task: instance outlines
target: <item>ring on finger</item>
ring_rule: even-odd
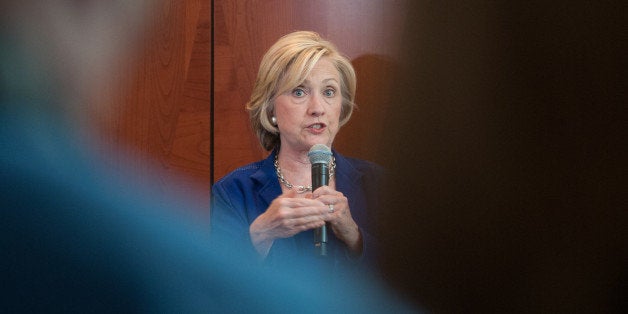
[[[329,209],[329,213],[333,213],[334,211],[334,205],[330,203],[331,204],[328,204]]]

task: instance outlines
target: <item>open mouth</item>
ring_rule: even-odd
[[[316,123],[311,125],[307,128],[316,129],[314,130],[319,130],[325,127],[326,125],[322,123]]]

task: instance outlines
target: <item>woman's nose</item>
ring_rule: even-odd
[[[308,101],[308,114],[311,115],[316,116],[320,116],[324,114],[325,112],[324,101],[321,95],[317,95],[315,92],[314,94],[312,94]]]

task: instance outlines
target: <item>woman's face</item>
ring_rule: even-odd
[[[315,65],[309,75],[301,85],[295,87],[291,90],[280,95],[275,100],[275,115],[280,133],[281,147],[299,151],[308,151],[314,144],[323,144],[330,147],[339,129],[339,124],[342,102],[342,97],[340,87],[340,76],[338,71],[328,58],[323,57]]]

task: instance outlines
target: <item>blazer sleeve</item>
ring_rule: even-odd
[[[212,241],[222,243],[223,245],[236,247],[244,250],[248,253],[254,254],[254,248],[250,241],[249,228],[249,223],[246,215],[240,203],[242,203],[241,190],[234,187],[230,187],[222,182],[218,182],[212,188],[210,211],[210,232]]]

